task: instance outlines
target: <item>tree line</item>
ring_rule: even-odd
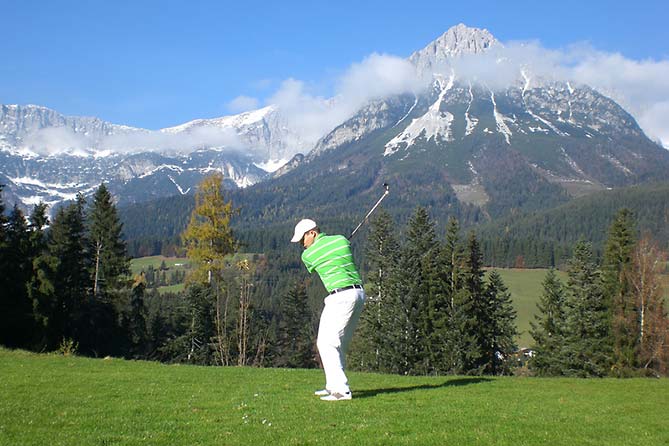
[[[143,299],[144,283],[140,280],[132,280],[129,275],[129,261],[121,235],[122,230],[111,195],[105,186],[101,184],[89,205],[81,194],[71,203],[58,209],[51,223],[48,217],[46,204],[37,204],[27,219],[16,204],[7,217],[0,194],[0,286],[2,290],[0,318],[0,342],[6,346],[28,348],[39,351],[52,351],[59,348],[76,349],[84,353],[93,355],[122,354],[131,355],[139,353],[146,324]]]
[[[502,267],[525,267],[530,268],[549,267],[564,268],[572,254],[574,246],[581,238],[591,242],[594,256],[598,261],[602,258],[607,237],[607,229],[612,223],[619,209],[625,208],[633,212],[636,225],[640,231],[652,233],[655,241],[663,245],[669,244],[669,227],[666,223],[669,215],[669,183],[648,184],[598,192],[572,200],[555,208],[526,213],[511,214],[480,226],[477,230],[480,236],[486,264]]]
[[[437,230],[426,209],[418,207],[409,221],[400,243],[389,214],[383,210],[373,222],[367,249],[368,274],[367,272],[368,300],[352,350],[352,365],[362,370],[404,374],[502,374],[510,372],[512,354],[516,349],[514,338],[517,334],[515,321],[516,313],[512,305],[510,293],[498,273],[493,271],[486,280],[481,249],[475,233],[471,231],[464,240],[461,235],[458,221],[453,218],[448,221],[443,242],[437,235]]]
[[[665,269],[667,256],[648,235],[638,238],[634,217],[628,209],[621,209],[610,226],[601,264],[597,264],[591,244],[582,240],[577,243],[567,268],[568,279],[566,284],[562,283],[552,269],[543,281],[543,291],[531,332],[535,342],[535,356],[529,364],[538,375],[593,376],[656,376],[667,375],[669,368],[669,322],[665,305],[660,273]]]
[[[27,220],[17,207],[0,219],[0,265],[2,272],[1,344],[41,351],[72,350],[91,356],[107,355],[198,364],[309,367],[319,366],[314,341],[324,291],[319,280],[306,274],[294,246],[281,242],[279,225],[265,242],[276,248],[249,255],[245,241],[232,232],[232,222],[238,213],[221,188],[221,179],[217,175],[202,181],[186,228],[179,243],[193,263],[184,292],[159,295],[143,274],[133,277],[129,274],[127,248],[113,201],[103,184],[88,205],[82,197],[58,211],[50,225],[43,204],[37,205]],[[483,249],[475,232],[464,234],[457,219],[449,218],[442,235],[427,209],[418,206],[400,231],[389,213],[382,209],[353,247],[365,280],[368,300],[351,349],[349,365],[359,370],[406,374],[510,374],[518,364],[515,316],[509,291],[496,271],[485,274]],[[626,210],[610,230],[601,266],[587,243],[578,243],[568,264],[569,282],[561,285],[554,273],[548,273],[532,333],[536,343],[529,367],[534,374],[590,376],[666,373],[667,325],[657,274],[663,266],[661,250],[637,237],[632,214]],[[334,219],[322,227],[335,230],[346,224]]]

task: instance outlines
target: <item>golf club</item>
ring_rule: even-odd
[[[351,240],[356,233],[363,225],[378,206],[389,193],[389,185],[386,183],[384,183],[383,186],[385,190],[383,194],[380,198],[367,214],[364,218],[352,232],[348,239]]]

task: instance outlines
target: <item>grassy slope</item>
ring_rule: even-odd
[[[157,255],[159,256],[154,256],[135,258],[131,260],[131,270],[133,274],[139,274],[142,269],[147,269],[149,265],[152,265],[156,271],[164,260],[166,267],[173,269],[184,269],[189,265],[189,261],[187,258],[177,257],[168,257]]]
[[[542,283],[548,270],[544,269],[496,269],[499,273],[512,295],[514,306],[517,312],[517,326],[520,333],[518,340],[519,347],[530,347],[533,341],[529,333],[530,325],[530,321],[534,321],[534,315],[538,312],[537,307],[537,303],[543,291]],[[566,284],[568,274],[558,271],[558,277]]]
[[[190,262],[187,258],[177,257],[167,257],[159,255],[157,256],[153,256],[137,258],[132,259],[130,265],[131,271],[134,275],[139,274],[142,270],[146,270],[151,264],[156,272],[160,267],[163,261],[170,272],[176,270],[182,271],[187,270],[190,266]],[[170,292],[176,293],[184,290],[184,284],[178,284],[174,285],[158,287],[158,291],[161,293]]]
[[[99,360],[0,350],[0,445],[144,445],[329,444],[514,445],[570,445],[578,444],[635,445],[668,444],[669,420],[666,416],[666,396],[669,392],[669,380],[562,379],[447,377],[410,377],[355,373],[350,374],[355,396],[352,402],[322,403],[311,392],[323,384],[321,370],[301,370],[171,366],[154,363],[115,360]]]
[[[517,326],[520,333],[518,340],[519,347],[528,347],[532,345],[533,340],[529,333],[530,325],[530,321],[534,321],[534,316],[538,311],[536,306],[543,291],[542,283],[548,270],[544,269],[496,269],[500,274],[504,282],[511,292],[514,305],[517,312]],[[669,307],[669,274],[663,274],[661,278],[666,303]],[[562,271],[557,271],[558,276],[566,286],[567,280],[567,273]]]

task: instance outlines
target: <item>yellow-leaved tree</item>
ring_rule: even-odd
[[[193,267],[187,279],[188,283],[211,283],[214,278],[220,278],[225,265],[224,257],[235,252],[236,244],[231,230],[230,223],[231,218],[235,212],[231,201],[225,201],[222,184],[223,176],[220,172],[206,177],[199,185],[195,198],[195,208],[192,213],[188,227],[182,234],[183,243],[186,249],[187,257],[191,260]]]
[[[182,234],[182,240],[192,267],[187,279],[189,294],[193,296],[191,304],[193,312],[190,334],[190,348],[188,359],[194,359],[208,351],[215,351],[215,361],[222,365],[228,365],[230,361],[230,333],[228,319],[228,294],[223,279],[223,273],[226,267],[226,257],[234,253],[237,247],[230,225],[231,218],[235,212],[231,201],[225,201],[222,184],[223,176],[220,172],[207,177],[199,184],[195,199],[195,208],[192,213],[188,227]],[[215,333],[211,333],[206,327],[210,326],[206,315],[211,313],[204,308],[213,306]]]

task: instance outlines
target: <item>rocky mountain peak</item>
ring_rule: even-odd
[[[417,67],[419,73],[428,73],[438,66],[448,64],[449,60],[464,55],[482,53],[497,45],[501,45],[488,30],[468,27],[462,23],[452,27],[441,36],[422,49],[413,53],[408,59]]]

